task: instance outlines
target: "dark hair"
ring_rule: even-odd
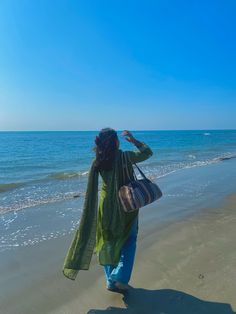
[[[95,141],[96,146],[95,149],[96,154],[95,167],[98,170],[111,170],[113,166],[113,162],[115,158],[116,153],[118,149],[117,144],[118,137],[116,131],[110,128],[105,128],[100,131],[98,136],[96,136]]]

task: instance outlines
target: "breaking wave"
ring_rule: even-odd
[[[71,179],[83,176],[87,176],[88,175],[88,171],[83,171],[85,172],[56,172],[49,175],[48,178],[59,180],[62,180]]]
[[[20,182],[18,183],[12,183],[0,184],[0,193],[2,192],[6,192],[10,190],[18,188],[24,185],[24,183],[20,183]]]

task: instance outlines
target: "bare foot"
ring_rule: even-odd
[[[116,281],[114,285],[117,286],[115,287],[121,290],[127,290],[132,288],[133,287],[127,284],[122,283],[118,281]]]

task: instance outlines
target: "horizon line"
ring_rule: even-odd
[[[135,132],[141,131],[145,132],[152,131],[223,131],[227,130],[228,131],[236,131],[236,129],[230,128],[219,128],[217,129],[129,129],[130,131]],[[94,130],[0,130],[1,133],[6,132],[97,132],[101,130],[102,129],[96,129]],[[120,132],[126,129],[118,129],[115,131]]]

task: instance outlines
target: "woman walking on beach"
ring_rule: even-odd
[[[101,130],[95,140],[96,148],[95,146],[96,157],[92,163],[89,175],[88,182],[83,211],[79,227],[70,246],[64,265],[63,272],[65,276],[74,280],[79,270],[88,270],[93,253],[97,253],[99,264],[103,265],[106,281],[107,289],[111,291],[119,291],[127,290],[130,286],[128,285],[131,275],[135,256],[137,235],[138,231],[138,210],[129,213],[125,212],[119,199],[119,188],[123,185],[134,179],[134,172],[132,164],[146,160],[152,155],[152,151],[146,144],[135,139],[129,131],[124,131],[122,135],[126,137],[126,140],[135,145],[139,150],[122,152],[119,148],[119,140],[116,131],[109,128]],[[102,180],[102,184],[99,205],[98,207],[98,183],[99,173]],[[123,164],[124,153],[126,156],[126,165]],[[125,165],[126,171],[123,170]]]

